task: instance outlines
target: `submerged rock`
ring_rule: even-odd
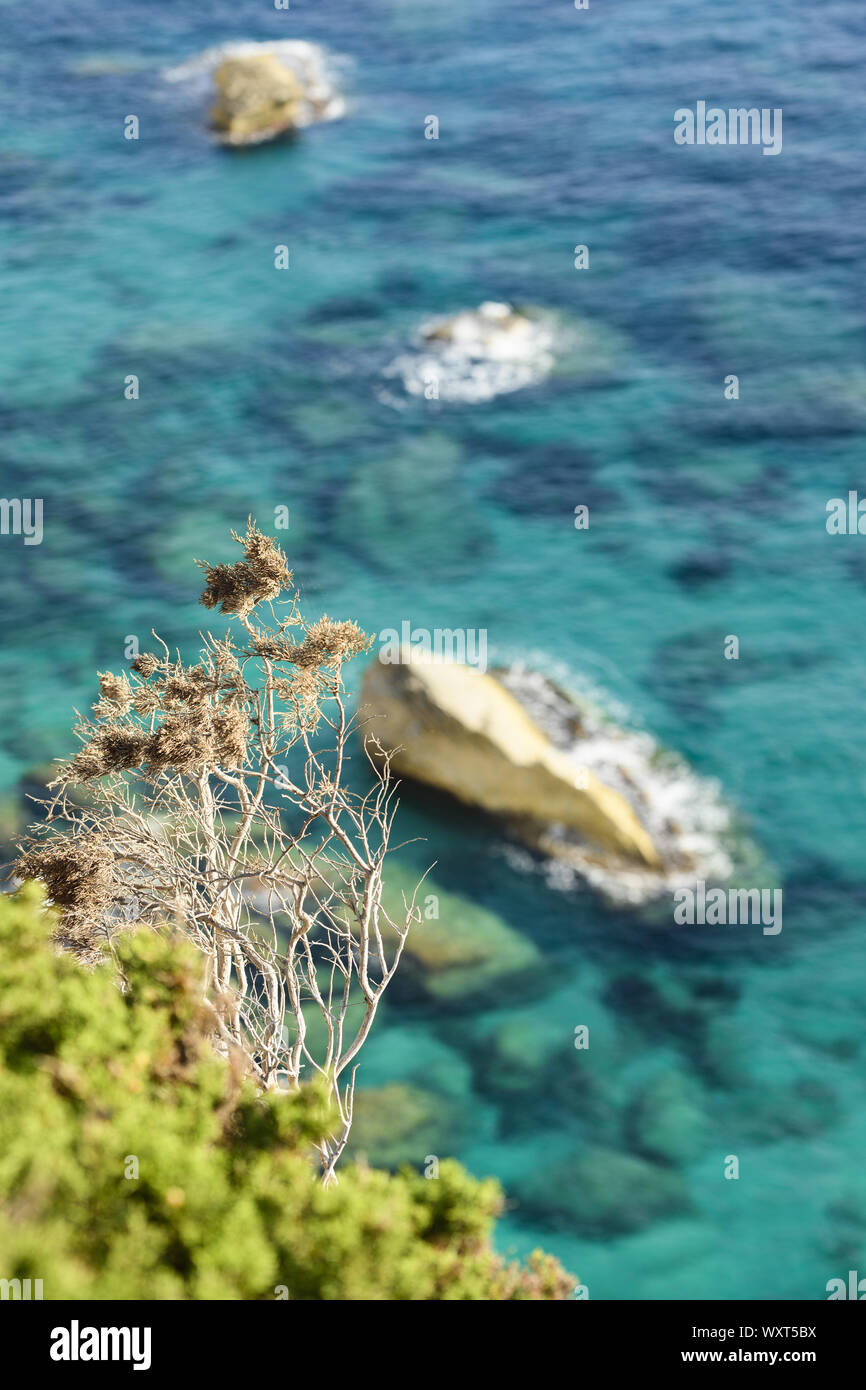
[[[391,1168],[407,1163],[422,1168],[428,1155],[444,1156],[449,1153],[459,1128],[458,1106],[451,1098],[401,1081],[377,1088],[356,1091],[349,1152],[356,1156],[362,1154],[374,1165]]]
[[[261,143],[317,122],[335,119],[343,115],[346,107],[331,78],[327,56],[315,43],[289,40],[272,43],[231,43],[207,51],[189,62],[167,71],[164,75],[169,82],[186,84],[197,96],[200,89],[214,91],[216,99],[210,114],[211,125],[220,141],[226,145],[239,146]]]
[[[481,1037],[475,1056],[481,1089],[491,1094],[505,1097],[546,1092],[552,1066],[563,1050],[563,1030],[556,1020],[548,1020],[538,1014],[522,1014],[505,1019]]]
[[[706,1137],[706,1119],[701,1101],[700,1087],[689,1077],[680,1071],[672,1069],[654,1078],[639,1093],[629,1111],[628,1126],[636,1148],[649,1158],[675,1165],[689,1163],[701,1153]]]
[[[653,1041],[663,1041],[672,1034],[691,1050],[700,1054],[707,1029],[724,1018],[738,1001],[739,985],[732,975],[706,969],[674,968],[668,963],[651,965],[645,963],[640,970],[630,970],[614,975],[607,987],[605,1001],[621,1019],[629,1019]]]
[[[748,1140],[756,1142],[775,1142],[787,1138],[811,1138],[835,1127],[841,1120],[844,1112],[837,1093],[823,1079],[806,1076],[798,1078],[793,1083],[775,1087],[771,1093],[764,1087],[734,1094],[727,1108],[726,1121]]]
[[[332,524],[335,536],[348,552],[359,552],[368,564],[398,577],[417,573],[418,554],[423,552],[427,564],[439,577],[474,573],[491,540],[485,523],[480,521],[465,482],[460,448],[443,433],[425,432],[418,437],[401,440],[399,452],[360,461],[335,506]]]
[[[521,1203],[530,1211],[557,1227],[573,1230],[587,1237],[601,1239],[642,1230],[657,1221],[686,1213],[691,1206],[687,1185],[679,1173],[619,1150],[597,1147],[582,1150],[571,1159],[543,1170],[519,1189]]]
[[[625,797],[575,762],[551,740],[498,678],[465,665],[413,660],[398,664],[372,663],[364,675],[363,698],[373,712],[365,727],[391,752],[394,771],[451,793],[463,802],[508,819],[530,843],[539,843],[553,825],[627,863],[656,868],[660,862],[654,841]]]
[[[500,917],[460,896],[444,891],[426,877],[415,901],[422,908],[422,920],[410,927],[397,980],[402,988],[410,980],[426,995],[441,1002],[457,1002],[463,998],[495,989],[499,995],[511,978],[525,990],[528,978],[542,973],[542,958],[533,943],[513,930]],[[403,894],[410,902],[420,877],[395,864],[386,865],[382,903],[395,919],[402,917]],[[434,905],[439,917],[429,918],[425,915],[425,904]]]

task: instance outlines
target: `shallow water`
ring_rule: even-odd
[[[226,530],[290,507],[289,549],[310,608],[355,618],[370,631],[401,626],[487,628],[492,661],[555,667],[718,781],[774,864],[785,893],[785,930],[661,931],[519,867],[496,832],[440,801],[405,795],[405,833],[427,836],[413,862],[437,861],[436,882],[490,908],[536,943],[550,972],[536,995],[435,1009],[408,994],[391,1002],[361,1073],[368,1086],[407,1075],[456,1100],[454,1129],[440,1143],[479,1173],[498,1173],[515,1200],[502,1227],[502,1247],[553,1249],[600,1298],[823,1298],[826,1280],[866,1264],[863,821],[866,540],[826,534],[825,503],[859,485],[866,428],[862,254],[865,13],[857,0],[697,6],[681,0],[620,0],[579,13],[563,4],[492,0],[342,0],[275,13],[250,0],[194,8],[153,1],[139,17],[87,0],[77,6],[4,7],[10,38],[0,65],[4,339],[0,364],[2,495],[44,497],[45,541],[36,548],[4,536],[0,779],[13,792],[24,771],[68,750],[71,710],[93,699],[93,672],[120,663],[126,636],[157,630],[188,652],[202,619],[192,558],[227,558]],[[592,363],[563,359],[543,383],[477,405],[381,397],[387,367],[423,321],[486,300],[543,306],[595,333]],[[350,114],[291,143],[239,153],[216,148],[187,97],[160,73],[225,40],[311,38],[337,54]],[[706,1124],[697,1153],[677,1163],[689,1204],[630,1233],[584,1229],[528,1200],[535,1179],[594,1145],[633,1153],[635,1097],[664,1070],[696,1087]],[[784,108],[784,152],[675,147],[672,111],[698,101]],[[485,1064],[487,1030],[513,1019],[560,1041],[530,1092],[506,1093]],[[591,1026],[590,1051],[568,1050],[578,1024]],[[273,271],[274,245],[290,246],[292,270]],[[126,114],[140,116],[141,140],[122,140]],[[573,269],[574,245],[591,247],[590,271]],[[141,377],[141,400],[123,400],[126,374]],[[740,661],[722,659],[725,635],[740,636]],[[590,505],[590,530],[574,530],[574,506]],[[729,372],[740,374],[741,400],[722,397]],[[429,113],[440,117],[440,140],[423,140]],[[740,1157],[740,1180],[723,1179],[728,1154]]]

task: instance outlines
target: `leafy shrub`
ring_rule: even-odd
[[[208,1038],[210,1023],[202,997],[202,956],[188,943],[146,930],[114,939],[115,958],[87,971],[70,953],[58,953],[51,943],[57,915],[43,907],[40,889],[30,883],[0,905],[0,1278],[41,1278],[46,1299],[269,1299],[281,1296],[306,1300],[566,1299],[575,1283],[552,1258],[536,1253],[525,1266],[504,1262],[490,1247],[490,1232],[502,1198],[496,1182],[474,1180],[455,1161],[443,1161],[436,1181],[405,1169],[395,1175],[358,1165],[345,1165],[338,1183],[326,1188],[317,1177],[311,1153],[330,1123],[330,1101],[322,1081],[291,1091],[263,1091],[249,1076],[240,1050],[218,1057]]]

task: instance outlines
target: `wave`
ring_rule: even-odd
[[[466,403],[478,403],[537,384],[546,377],[554,365],[555,325],[552,315],[516,312],[509,304],[486,302],[477,309],[427,321],[421,325],[410,348],[395,359],[386,370],[385,377],[399,377],[408,395]]]

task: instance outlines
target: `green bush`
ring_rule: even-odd
[[[575,1283],[552,1258],[536,1253],[525,1266],[506,1263],[490,1249],[490,1232],[502,1198],[496,1182],[474,1180],[454,1161],[443,1161],[436,1181],[405,1169],[394,1175],[358,1165],[341,1168],[338,1184],[326,1189],[318,1179],[310,1148],[327,1128],[328,1101],[312,1084],[294,1093],[262,1093],[235,1063],[218,1058],[208,1043],[201,984],[201,960],[190,946],[145,931],[116,939],[117,958],[89,971],[50,944],[54,920],[34,885],[0,903],[0,1277],[42,1279],[45,1299],[273,1299],[337,1300],[472,1299],[566,1299]]]

